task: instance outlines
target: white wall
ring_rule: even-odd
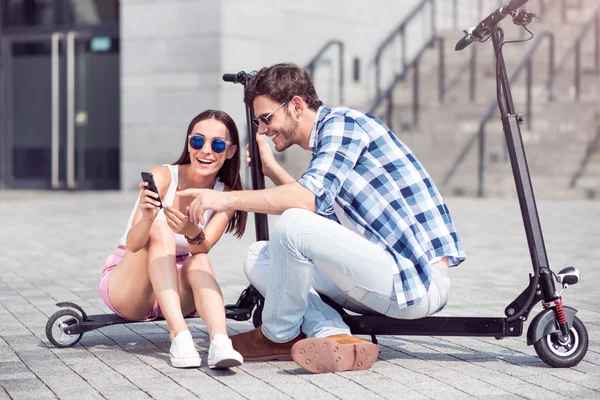
[[[175,162],[183,147],[185,133],[189,121],[203,109],[219,107],[220,47],[219,43],[220,21],[220,3],[212,0],[121,0],[121,189],[130,189],[136,187],[141,172],[154,165]]]
[[[294,62],[303,67],[329,39],[343,40],[345,47],[345,104],[366,108],[372,103],[374,95],[373,61],[377,47],[414,7],[420,0],[306,0],[302,2],[261,0],[121,0],[121,90],[122,94],[121,149],[121,188],[134,188],[139,179],[139,172],[156,164],[172,162],[181,151],[186,127],[193,116],[207,108],[222,108],[236,120],[244,141],[246,129],[242,86],[221,82],[222,73],[254,70],[278,62]],[[318,69],[315,75],[315,85],[322,100],[329,106],[339,105],[339,98],[331,83],[337,81],[337,49],[331,49],[326,60],[329,64]],[[428,15],[412,26],[408,52],[413,52],[422,46],[422,41],[430,32],[430,19]],[[458,35],[462,29],[477,22],[477,0],[459,0],[461,7]],[[451,0],[437,0],[438,26],[444,28],[452,25]],[[352,62],[355,57],[360,60],[360,81],[352,82]],[[398,55],[390,54],[385,61],[389,66],[398,64]],[[385,79],[390,80],[395,72],[390,66]],[[483,0],[485,10],[496,0]]]

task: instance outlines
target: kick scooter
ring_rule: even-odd
[[[478,24],[465,32],[465,36],[457,43],[455,50],[462,50],[475,41],[485,41],[491,38],[497,63],[498,103],[525,231],[533,270],[526,288],[504,310],[505,317],[448,317],[432,316],[414,320],[403,320],[377,315],[349,315],[340,306],[323,296],[324,301],[336,309],[355,335],[371,335],[373,341],[377,342],[376,335],[469,336],[502,338],[522,336],[525,322],[536,305],[541,304],[542,309],[532,320],[527,331],[527,344],[532,345],[540,358],[548,365],[554,367],[571,367],[576,365],[585,357],[588,347],[588,333],[583,323],[576,315],[576,309],[563,305],[562,292],[579,281],[579,269],[569,266],[556,273],[550,269],[520,129],[523,119],[515,110],[502,51],[505,31],[497,25],[509,15],[515,24],[526,26],[536,14],[520,9],[528,0],[511,0],[506,6],[500,7]],[[47,337],[52,344],[59,347],[71,347],[79,341],[85,332],[109,325],[132,322],[113,314],[87,315],[77,304],[64,302],[56,305],[63,308],[49,318],[46,328]],[[225,306],[227,317],[236,320],[252,320],[255,327],[260,326],[264,297],[250,284],[241,294],[236,303]],[[258,147],[255,138],[256,131],[251,121],[253,113],[251,107],[246,107],[246,118],[252,165],[250,169],[253,189],[261,189],[265,187]],[[256,240],[268,240],[268,228],[266,215],[257,214],[255,220]],[[245,85],[254,74],[242,71],[236,74],[226,74],[222,77],[226,81]]]

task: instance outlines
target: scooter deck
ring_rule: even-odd
[[[79,323],[66,328],[65,329],[65,333],[70,334],[77,334],[86,332],[110,325],[126,324],[145,322],[150,322],[148,321],[135,321],[126,319],[116,314],[97,314],[93,315],[87,315],[87,318]],[[249,319],[253,311],[249,309],[226,309],[226,317],[235,320],[245,320]],[[151,321],[164,321],[164,317],[159,317]],[[185,319],[197,318],[197,315],[186,316]]]

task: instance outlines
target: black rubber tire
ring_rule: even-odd
[[[60,327],[54,325],[61,322],[58,320],[66,316],[72,317],[75,321],[70,318],[66,318],[62,323],[66,322],[70,325],[78,324],[82,322],[82,317],[76,312],[70,309],[61,309],[53,314],[48,320],[46,326],[46,335],[49,341],[55,346],[61,348],[65,348],[72,347],[80,341],[83,336],[83,333],[75,335],[68,335],[65,333],[61,333],[70,340],[65,341],[59,337],[53,336],[60,331]]]
[[[260,298],[262,299],[259,299],[254,310],[252,318],[253,325],[256,329],[257,328],[262,324],[262,313],[264,306],[264,299]]]
[[[568,349],[558,343],[558,335],[554,334],[547,335],[536,342],[534,345],[535,350],[539,357],[549,366],[557,368],[567,368],[575,366],[583,359],[587,352],[589,343],[588,334],[583,322],[579,318],[575,316],[573,321],[573,325],[570,330],[570,343],[574,343],[573,347]]]

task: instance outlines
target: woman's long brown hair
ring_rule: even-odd
[[[240,144],[239,135],[236,124],[228,114],[219,110],[206,110],[193,118],[189,124],[185,138],[183,151],[178,159],[171,165],[183,165],[191,163],[190,154],[188,150],[188,137],[192,132],[193,127],[199,122],[205,120],[213,118],[223,123],[229,132],[231,137],[232,144],[237,146],[234,156],[230,159],[226,159],[223,165],[217,175],[222,182],[233,190],[243,190],[240,173]],[[233,232],[236,237],[241,237],[245,231],[247,216],[247,212],[237,210],[227,226],[226,232]]]

